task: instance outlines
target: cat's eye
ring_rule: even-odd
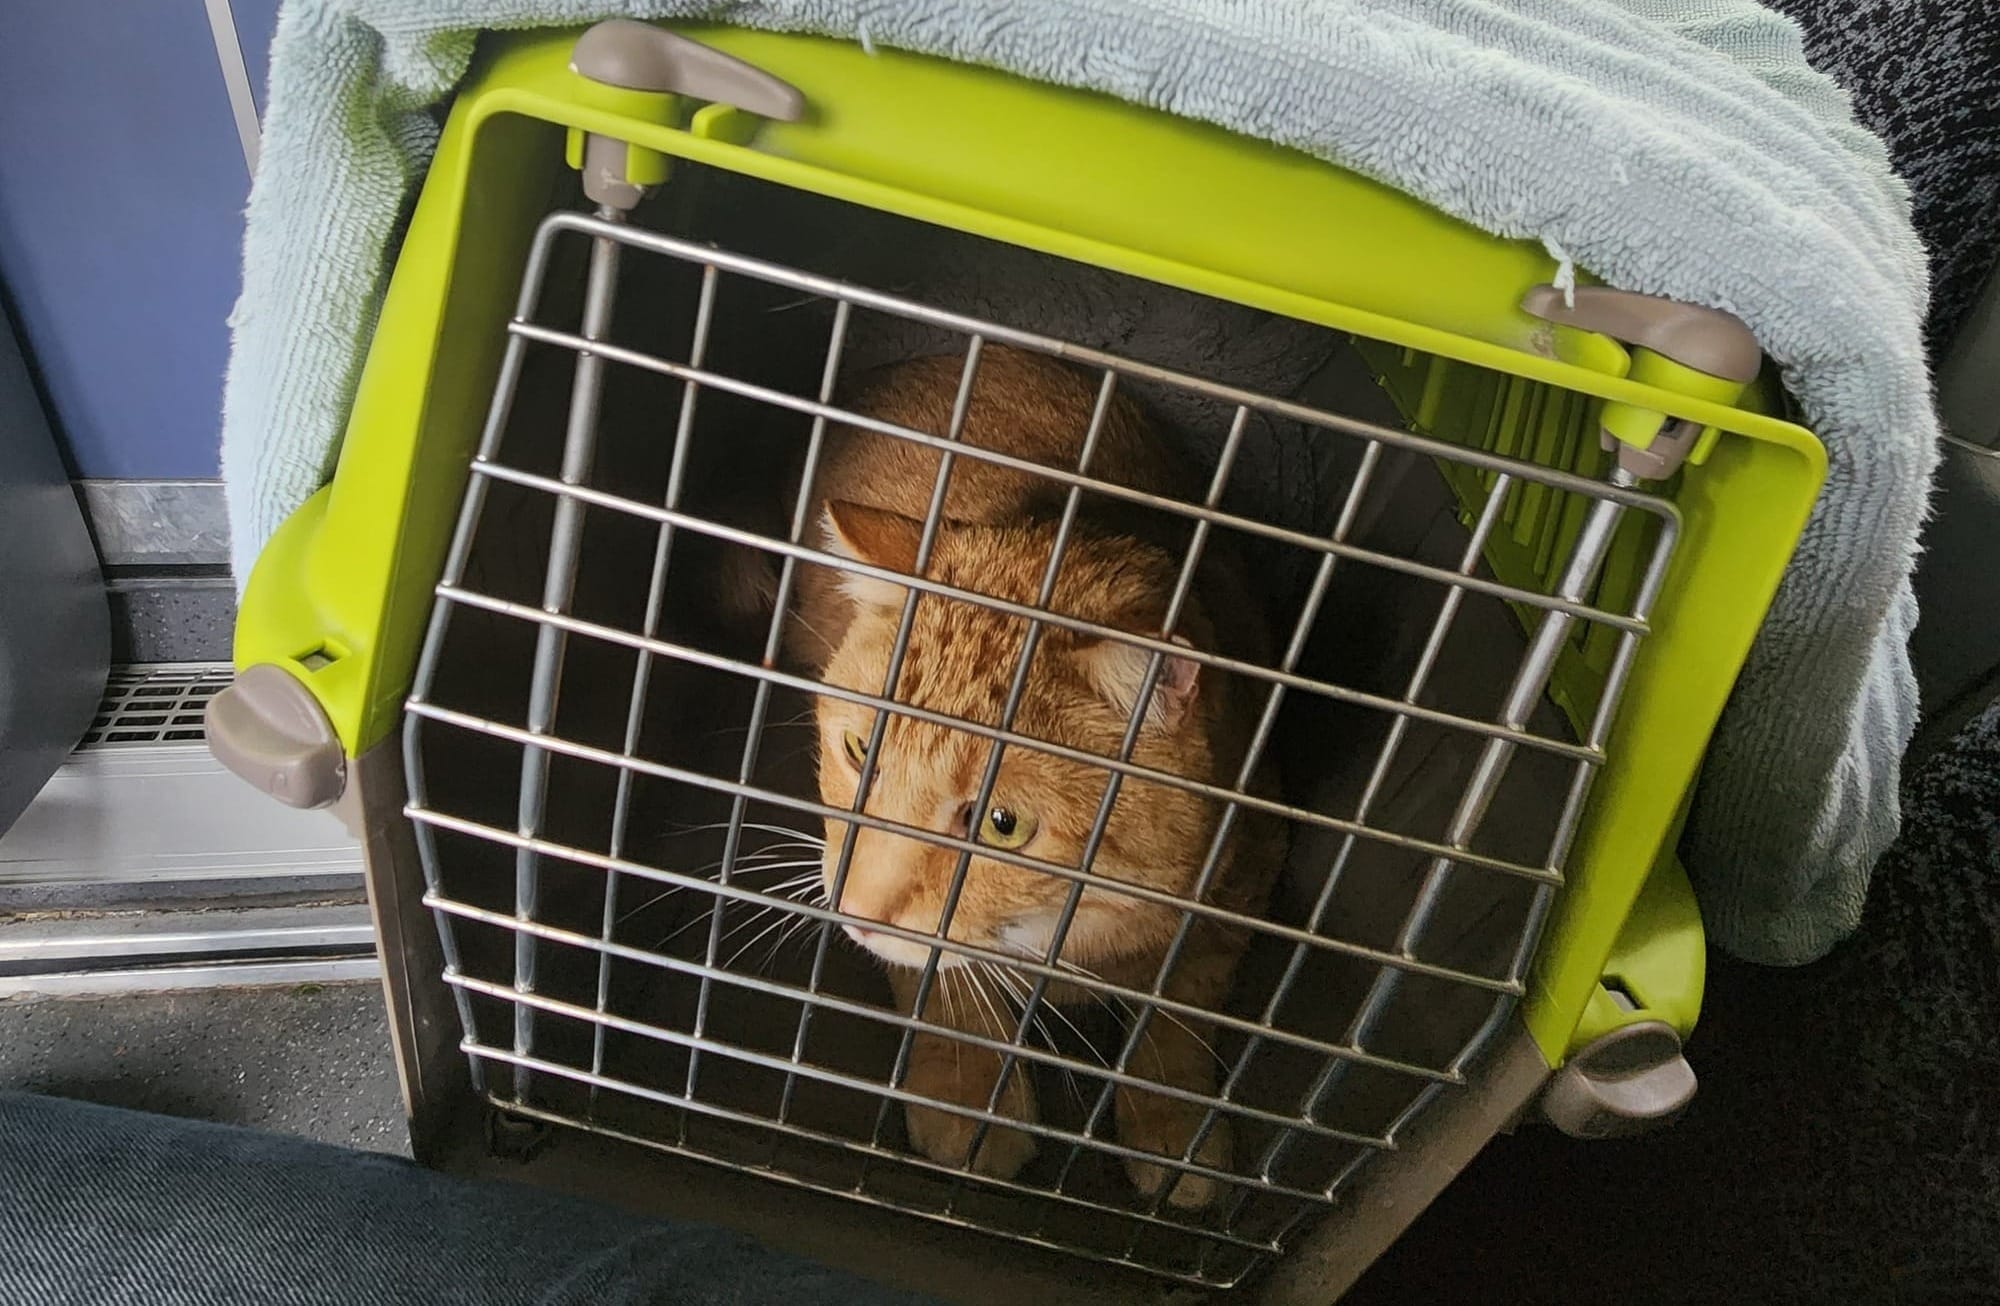
[[[995,804],[988,808],[978,833],[979,841],[1005,849],[1014,849],[1024,846],[1033,838],[1037,828],[1037,822],[1033,813],[1024,809],[1004,804]]]
[[[858,771],[862,766],[866,755],[867,747],[865,739],[855,731],[849,730],[843,732],[842,744],[847,759]]]

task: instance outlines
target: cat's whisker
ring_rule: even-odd
[[[764,892],[773,893],[792,888],[819,879],[821,862],[815,858],[774,863],[746,864],[739,862],[737,869],[738,874],[758,874],[782,870],[800,870],[799,874],[764,888]],[[674,885],[621,913],[614,924],[620,924],[692,886]],[[702,869],[707,870],[716,869],[718,865]]]
[[[812,927],[821,923],[817,916],[809,916],[803,912],[785,912],[792,919],[772,943],[769,957],[764,959],[764,966],[770,966],[778,957],[788,942],[812,936]],[[819,906],[810,893],[801,890],[785,896],[791,901],[806,906]]]
[[[1049,1001],[1045,998],[1041,1006],[1067,1027],[1073,1036],[1090,1054],[1092,1058],[1101,1064],[1105,1064],[1105,1058],[1090,1041],[1071,1017],[1064,1011],[1060,1005]]]
[[[730,900],[718,898],[712,904],[709,909],[698,914],[672,931],[653,946],[654,950],[664,949],[668,944],[695,926],[711,924],[717,912],[725,915],[736,903]],[[716,942],[718,947],[745,929],[753,925],[767,913],[785,911],[781,905],[772,904],[757,907],[738,923],[723,930],[717,937]]]
[[[778,919],[767,925],[738,949],[722,967],[726,970],[733,970],[739,960],[775,931],[786,931],[803,919],[809,919],[780,908],[766,908],[777,913]],[[783,942],[784,934],[780,932],[775,944]]]
[[[971,968],[979,975],[982,984],[988,986],[990,991],[1000,995],[1002,1004],[1009,1007],[1013,1006],[1013,997],[1011,987],[1006,984],[1006,977],[1000,972],[995,963],[983,961],[972,961]]]
[[[779,840],[757,846],[747,851],[751,853],[764,853],[772,850],[802,848],[819,849],[824,847],[823,840],[816,838],[810,839],[798,838],[794,839]]]
[[[1129,1017],[1132,1010],[1130,1002],[1119,995],[1106,993],[1094,987],[1077,986],[1114,1016]],[[1055,963],[1056,967],[1081,977],[1105,984],[1112,983],[1100,974],[1086,967],[1058,958]]]
[[[768,924],[765,929],[748,939],[732,954],[718,963],[720,969],[727,971],[734,971],[739,960],[772,929],[783,924],[782,918]]]
[[[991,970],[986,968],[982,975],[981,983],[987,994],[995,1030],[1003,1037],[1012,1029],[1014,1023],[1005,1013],[1011,1013],[1011,1004],[999,991],[999,986]]]
[[[808,831],[782,825],[746,820],[739,823],[742,828],[795,837],[819,845],[824,841]],[[713,822],[689,825],[670,823],[673,835],[676,836],[728,829],[731,823],[724,820]]]
[[[987,982],[977,962],[972,966],[958,968],[967,975],[973,995],[985,1017],[992,1022],[990,1028],[996,1030],[1003,1030],[1005,1026],[999,1015],[987,986]]]
[[[1050,1000],[1046,995],[1038,1005],[1034,1025],[1052,1044],[1054,1040],[1046,1026],[1041,1023],[1041,1012],[1047,1012],[1063,1023],[1079,1043],[1101,1064],[1106,1064],[1104,1058],[1060,1005]],[[1033,1001],[1033,992],[1027,977],[1019,972],[999,968],[996,964],[996,973],[1007,982],[1024,1009]]]
[[[764,887],[761,891],[765,896],[796,900],[802,892],[818,886],[822,876],[822,869],[816,862],[812,867],[785,879]]]
[[[755,855],[739,857],[737,864],[739,868],[757,869],[769,865],[790,865],[803,864],[808,861],[817,864],[825,859],[818,848],[801,847],[792,849],[770,850],[759,850]]]
[[[787,718],[775,719],[767,718],[761,725],[766,729],[784,728],[802,724],[804,716],[793,716]],[[708,732],[706,737],[746,733],[751,727],[749,722],[718,727]]]
[[[994,968],[993,974],[1020,1008],[1023,1015],[1029,1017],[1029,1030],[1040,1034],[1043,1039],[1053,1043],[1053,1038],[1043,1021],[1040,1008],[1048,1004],[1031,1004],[1032,993],[1016,986],[1020,978],[1017,974],[999,969],[997,963],[983,963]],[[1027,1031],[1021,1031],[1024,1037]],[[1031,1013],[1031,1005],[1035,1008]]]
[[[686,886],[676,885],[650,897],[643,902],[629,908],[621,913],[614,922],[614,926],[623,924],[632,918],[665,901],[673,895],[682,891]]]
[[[796,913],[792,922],[781,934],[773,946],[766,965],[774,963],[784,947],[806,938],[810,931],[810,927],[818,923],[815,917]]]
[[[780,870],[798,870],[802,868],[811,868],[811,873],[817,874],[823,862],[823,858],[813,857],[760,863],[738,863],[735,872],[740,874],[761,873]]]
[[[1129,1015],[1129,1008],[1123,1009],[1114,1005],[1112,997],[1093,988],[1073,985],[1113,1016]],[[1095,972],[1058,956],[1053,964],[1059,969],[1104,983],[1110,983]],[[1044,953],[1019,945],[1016,950],[1029,960],[1040,962],[1044,960]]]
[[[738,855],[737,870],[758,870],[779,868],[778,864],[762,860],[767,849],[754,849]],[[682,870],[678,873],[693,876],[705,876],[720,869],[727,859],[719,857],[700,866]],[[796,851],[817,851],[817,846],[809,846]],[[792,850],[784,850],[779,856],[786,855]]]
[[[772,904],[758,906],[744,915],[738,923],[725,929],[717,939],[718,946],[740,936],[765,921],[767,917],[777,916],[781,918],[787,914],[782,906]],[[724,969],[728,968],[728,963],[718,963]]]
[[[1159,1049],[1156,1037],[1156,1030],[1149,1026],[1144,1038],[1137,1049],[1150,1055],[1152,1068],[1150,1077],[1157,1080],[1162,1077],[1164,1069],[1164,1059]]]
[[[1219,1065],[1227,1064],[1208,1039],[1201,1036],[1183,1019],[1176,1014],[1154,1004],[1148,1002],[1145,1006],[1153,1012],[1155,1017],[1169,1021],[1181,1029]],[[1136,1019],[1139,1004],[1120,996],[1117,1001],[1126,1020]],[[1153,1030],[1149,1027],[1143,1047],[1151,1045],[1154,1039]],[[1153,1050],[1157,1061],[1158,1055],[1156,1046]]]
[[[768,718],[763,723],[764,729],[782,728],[800,725],[815,714],[815,709],[808,708],[800,712],[783,718],[774,719]],[[748,722],[741,724],[719,727],[708,733],[708,737],[726,734],[738,734],[745,733],[751,728]]]
[[[971,1022],[975,1027],[984,1013],[984,1007],[979,998],[979,993],[974,975],[968,966],[955,969],[956,982],[966,1003],[967,1014],[975,1019]]]
[[[1147,1004],[1157,1017],[1171,1021],[1190,1037],[1218,1064],[1227,1064],[1210,1041],[1199,1034],[1183,1019],[1171,1011],[1153,1004]],[[1057,968],[1104,983],[1110,982],[1095,971],[1059,957],[1055,963]],[[1120,997],[1115,1000],[1127,1018],[1134,1016],[1134,1005],[1130,1000]],[[1093,990],[1088,991],[1109,1008],[1108,995]],[[1148,1041],[1152,1038],[1149,1030]]]
[[[662,937],[650,946],[652,951],[663,951],[676,939],[698,925],[707,925],[710,921],[713,912],[720,910],[721,903],[713,903],[708,910],[702,911]]]
[[[1065,970],[1082,977],[1091,979],[1106,983],[1110,982],[1097,972],[1059,955],[1053,963],[1057,969]]]
[[[783,947],[791,933],[788,922],[787,928],[781,928],[765,946],[760,956],[752,959],[746,964],[746,972],[758,975],[769,975],[776,963]]]
[[[805,868],[792,875],[764,887],[759,891],[768,896],[790,897],[798,889],[819,885],[823,875],[822,863],[813,859]]]
[[[621,924],[693,886],[681,885],[673,885],[622,912],[614,923]],[[701,874],[697,871],[691,874]]]
[[[1210,1041],[1199,1034],[1183,1019],[1173,1013],[1155,1007],[1156,1015],[1171,1021],[1208,1054],[1212,1061],[1219,1065],[1227,1064]]]
[[[810,868],[813,874],[821,864],[821,858],[811,858],[757,863],[740,862],[731,870],[734,876],[750,876],[782,871],[804,871]],[[720,874],[721,864],[717,863],[692,872],[683,873],[705,878],[712,873]],[[675,886],[676,889],[687,886]]]
[[[800,604],[794,603],[788,607],[786,618],[795,622],[814,638],[831,647],[834,642],[828,639],[820,629],[804,615]]]

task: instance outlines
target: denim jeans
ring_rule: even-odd
[[[740,1235],[704,1225],[667,1224],[519,1185],[454,1179],[402,1160],[241,1129],[14,1093],[0,1093],[0,1302],[8,1306],[354,1306],[711,1306],[772,1302],[845,1306],[916,1306],[917,1298],[771,1251]]]

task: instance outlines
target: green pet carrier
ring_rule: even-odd
[[[1674,844],[1703,750],[1824,475],[1822,446],[1797,424],[1745,327],[1725,314],[1559,277],[1543,248],[1484,234],[1338,167],[1172,116],[991,71],[814,37],[618,22],[492,41],[456,102],[397,259],[333,480],[282,526],[249,579],[236,634],[237,682],[209,710],[216,753],[283,802],[339,806],[363,837],[399,1067],[419,1158],[463,1171],[493,1168],[651,1208],[732,1222],[783,1246],[963,1299],[1149,1300],[1196,1288],[1315,1303],[1336,1297],[1493,1134],[1533,1115],[1588,1138],[1671,1117],[1695,1087],[1679,1049],[1700,1005],[1703,936]],[[811,783],[813,679],[783,665],[775,624],[744,652],[721,641],[730,559],[843,566],[785,497],[830,426],[857,424],[957,465],[1005,457],[845,407],[847,368],[862,336],[953,351],[967,387],[995,348],[1061,358],[1099,388],[1157,403],[1197,428],[1207,493],[1171,502],[1076,467],[1025,466],[1056,491],[1180,516],[1199,538],[1233,538],[1279,600],[1267,664],[1199,655],[1269,694],[1256,749],[1283,756],[1282,788],[1191,786],[1220,809],[1282,820],[1290,847],[1269,910],[1243,913],[1191,895],[1178,911],[1250,935],[1229,1000],[1196,1012],[1152,985],[1083,979],[1060,955],[988,954],[933,931],[923,983],[958,956],[1002,966],[1003,1072],[1043,1083],[1039,1120],[956,1102],[946,1112],[1033,1136],[1035,1159],[1008,1175],[926,1156],[904,1133],[913,1037],[963,1037],[892,1001],[829,899],[784,893],[772,868],[816,873],[808,833],[829,816],[889,829],[865,804],[830,810]],[[879,269],[922,241],[1133,289],[1139,301],[1259,315],[1326,342],[1330,363],[1294,394],[1052,333],[1026,315],[934,300],[892,272],[866,285],[820,256],[853,223]],[[1181,1154],[1134,1153],[1106,1109],[1152,1027],[1197,1020],[1213,1034],[1214,1087],[1177,1093],[1203,1120]],[[980,604],[1049,629],[1089,623],[916,575],[910,601]],[[1081,985],[1107,1028],[1065,1031],[1045,999],[1053,983]],[[1285,440],[1311,475],[1262,472],[1264,500],[1230,481]],[[1203,1184],[1200,1204],[1129,1180],[1138,1159]],[[1190,789],[1127,755],[1101,758],[1106,775]],[[1036,748],[1007,720],[960,724],[996,748]],[[1094,631],[1163,657],[1185,649],[1160,632]],[[1039,872],[1118,893],[1084,861]],[[849,700],[894,715],[893,682]],[[907,831],[966,854],[966,838]]]

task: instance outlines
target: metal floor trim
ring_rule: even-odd
[[[380,964],[373,955],[364,957],[322,958],[247,962],[233,961],[188,965],[63,972],[0,978],[0,1001],[161,992],[196,989],[315,985],[379,980]]]
[[[54,971],[127,957],[219,959],[250,954],[367,953],[374,951],[373,928],[366,905],[342,903],[324,905],[190,911],[142,911],[100,915],[69,913],[29,916],[0,924],[0,968]]]

